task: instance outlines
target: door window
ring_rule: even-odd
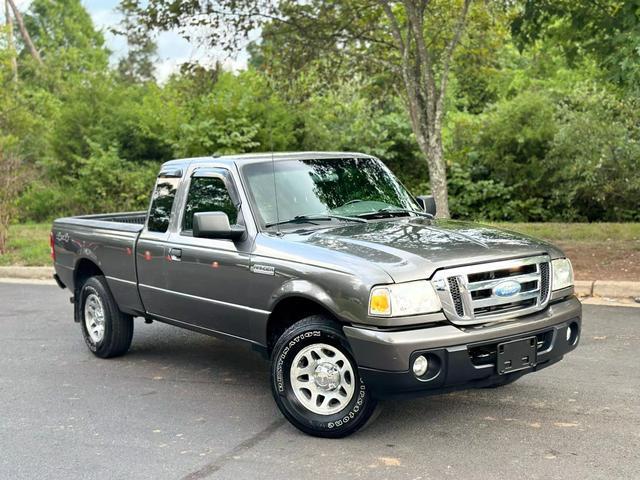
[[[238,212],[230,196],[223,180],[217,177],[193,177],[191,183],[185,208],[183,230],[193,230],[193,217],[195,213],[202,212],[216,212],[218,211],[226,213],[229,219],[229,223],[232,225],[237,223]]]

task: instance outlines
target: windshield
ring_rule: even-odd
[[[263,227],[297,218],[330,215],[365,218],[369,215],[379,215],[383,212],[392,213],[396,210],[420,210],[413,198],[380,160],[369,158],[336,158],[332,159],[278,161],[245,165],[242,170],[257,209]],[[409,214],[403,211],[403,215]]]

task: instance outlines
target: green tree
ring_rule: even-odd
[[[2,30],[0,32],[0,255],[5,251],[8,228],[18,214],[17,198],[24,190],[31,176],[36,159],[46,150],[48,123],[45,118],[48,113],[49,94],[23,87],[22,82],[16,81],[11,66],[15,58],[13,48]]]
[[[154,63],[157,57],[157,46],[155,41],[151,37],[151,32],[146,29],[140,29],[137,11],[135,7],[135,3],[130,0],[123,0],[116,9],[122,16],[122,20],[118,28],[113,29],[114,33],[125,37],[127,44],[127,54],[118,61],[118,71],[123,78],[130,82],[147,82],[154,79]]]
[[[520,14],[513,22],[513,31],[521,46],[544,38],[549,39],[561,47],[567,59],[572,63],[580,62],[586,54],[594,57],[609,79],[637,92],[640,87],[640,0],[602,0],[586,1],[564,0],[525,0]]]
[[[392,73],[401,87],[415,138],[426,160],[433,193],[439,206],[440,215],[448,216],[446,169],[442,139],[442,130],[448,81],[455,51],[464,35],[468,19],[474,20],[486,17],[486,7],[480,6],[470,14],[471,0],[344,0],[332,2],[317,0],[298,2],[291,0],[280,2],[245,0],[228,0],[212,2],[165,2],[153,1],[138,3],[149,26],[165,29],[176,28],[187,29],[191,26],[208,26],[210,44],[232,49],[252,30],[267,23],[277,24],[279,28],[270,30],[295,40],[306,48],[296,50],[304,54],[287,58],[300,64],[322,52],[333,60],[367,71],[374,66],[379,70],[383,68]]]

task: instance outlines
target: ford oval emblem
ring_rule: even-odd
[[[500,283],[493,288],[493,292],[496,296],[501,297],[509,297],[520,293],[521,289],[521,284],[516,281],[511,280],[509,281],[505,281]]]

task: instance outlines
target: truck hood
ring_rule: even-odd
[[[323,229],[287,234],[287,240],[332,250],[362,260],[373,262],[383,269],[397,282],[428,278],[437,270],[444,267],[452,267],[546,253],[555,258],[562,256],[562,252],[548,243],[510,231],[467,222],[447,220],[433,220],[425,218],[406,217],[397,219],[342,225]]]

